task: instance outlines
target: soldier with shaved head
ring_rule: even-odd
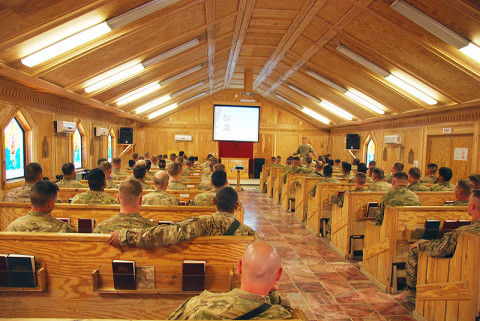
[[[167,172],[163,171],[158,171],[160,172],[155,173],[154,177],[155,191],[145,195],[143,198],[143,205],[147,205],[170,206],[175,206],[179,205],[179,200],[172,195],[164,191],[168,188],[169,180],[169,176]]]

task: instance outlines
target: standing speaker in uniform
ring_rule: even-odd
[[[132,144],[133,142],[133,128],[121,127],[119,131],[119,136],[118,143],[121,144]]]
[[[360,149],[360,136],[357,134],[347,134],[346,137],[346,149]]]

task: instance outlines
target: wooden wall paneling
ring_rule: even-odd
[[[452,141],[452,149],[450,150],[451,164],[451,168],[453,172],[453,176],[452,181],[456,181],[460,179],[466,178],[475,171],[475,166],[471,161],[472,157],[473,145],[473,135],[454,135]],[[456,148],[468,149],[468,155],[467,160],[455,160],[454,156]]]

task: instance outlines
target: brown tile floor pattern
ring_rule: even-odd
[[[396,295],[385,294],[381,291],[359,271],[358,261],[351,261],[343,259],[330,245],[328,240],[317,237],[303,227],[301,223],[294,217],[293,213],[288,213],[264,194],[257,191],[245,191],[240,194],[240,199],[245,207],[245,223],[257,231],[261,239],[270,242],[281,252],[284,271],[281,281],[280,292],[289,298],[293,307],[302,309],[310,320],[335,320],[370,321],[379,320],[400,321],[415,320],[411,315],[413,306],[405,301],[405,295],[402,291]]]

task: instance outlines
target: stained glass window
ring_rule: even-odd
[[[112,140],[112,135],[110,134],[109,133],[107,141],[108,157],[108,162],[112,162],[113,147]]]
[[[77,169],[82,167],[82,137],[80,132],[78,128],[77,129],[73,135],[73,157],[75,168]]]
[[[15,117],[7,126],[4,131],[5,141],[5,152],[6,174],[6,179],[20,178],[24,176],[25,158],[25,132],[19,124]]]
[[[367,166],[369,162],[375,160],[375,144],[373,141],[373,139],[370,139],[367,145],[367,161],[366,159],[367,164]]]

